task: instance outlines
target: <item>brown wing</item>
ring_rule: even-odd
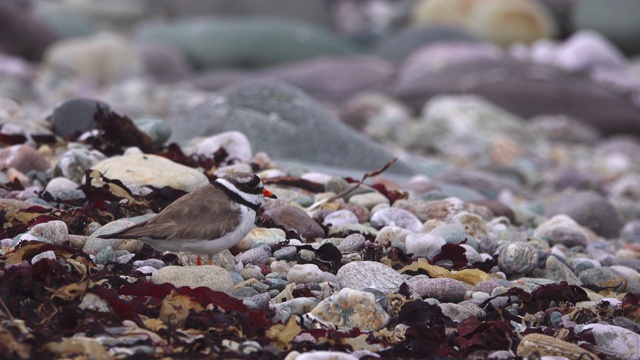
[[[228,216],[230,212],[238,213],[234,204],[223,192],[211,185],[207,185],[192,192],[180,198],[167,207],[156,216],[148,221],[138,224],[113,234],[99,236],[105,238],[117,238],[138,239],[145,238],[163,240],[176,240],[215,239],[220,237],[232,230],[239,224],[239,216]]]

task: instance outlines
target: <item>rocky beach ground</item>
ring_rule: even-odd
[[[461,359],[640,359],[640,65],[637,44],[606,26],[621,26],[631,35],[637,23],[627,19],[637,5],[617,0],[603,8],[601,1],[479,1],[452,27],[438,23],[458,1],[286,1],[282,2],[165,1],[111,1],[7,2],[0,5],[1,30],[15,37],[0,40],[0,341],[0,357],[10,359],[217,359]],[[210,264],[196,265],[195,254],[159,252],[139,241],[98,238],[151,218],[177,198],[231,172],[255,172],[279,199],[265,199],[252,231],[234,247],[214,256]],[[500,16],[517,10],[523,23]]]

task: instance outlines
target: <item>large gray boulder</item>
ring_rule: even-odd
[[[196,136],[206,136],[226,131],[235,130],[244,133],[250,140],[255,151],[265,151],[274,158],[289,159],[334,166],[371,170],[379,168],[393,157],[392,153],[382,146],[371,141],[342,123],[322,106],[297,88],[275,80],[267,80],[243,83],[223,89],[218,96],[212,98],[195,108],[169,121],[173,131],[171,141],[184,143]],[[410,174],[414,173],[413,167],[399,161],[391,167],[390,171],[397,173]]]

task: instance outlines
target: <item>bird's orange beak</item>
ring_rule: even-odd
[[[263,193],[264,197],[272,198],[273,199],[277,199],[276,195],[269,191],[270,190],[264,189],[263,188]]]

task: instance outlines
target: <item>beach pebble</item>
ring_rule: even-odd
[[[425,221],[432,219],[446,220],[451,218],[456,213],[462,209],[463,205],[462,201],[451,199],[445,200],[424,201],[420,200],[398,200],[394,202],[393,207],[406,210],[417,216],[420,221]]]
[[[263,243],[270,246],[275,245],[281,242],[287,241],[284,231],[280,229],[276,228],[267,228],[255,227],[247,234],[246,238],[250,239],[254,244],[259,244]]]
[[[603,324],[588,324],[583,327],[581,331],[590,330],[596,339],[595,348],[599,351],[614,358],[625,359],[640,359],[640,335],[634,332],[618,326]]]
[[[14,145],[0,150],[0,169],[6,169],[13,168],[23,173],[26,173],[32,170],[41,171],[47,170],[50,166],[48,160],[35,149],[33,147],[26,145]]]
[[[365,246],[366,239],[363,235],[359,234],[351,234],[345,238],[338,244],[337,248],[343,253],[359,251],[361,249]]]
[[[343,352],[335,351],[311,351],[301,354],[294,354],[295,352],[289,353],[296,356],[294,357],[287,357],[286,360],[355,360],[360,359],[353,355]]]
[[[367,288],[374,288],[383,291],[396,291],[404,281],[404,277],[392,268],[378,262],[368,261],[357,261],[346,264],[340,268],[336,274],[341,287],[359,290]]]
[[[270,308],[275,311],[273,322],[281,321],[285,324],[292,315],[302,315],[309,312],[319,304],[319,300],[315,298],[300,297],[302,298],[297,298],[280,303],[270,304]]]
[[[75,182],[66,178],[62,177],[57,177],[50,180],[45,189],[54,199],[61,200],[73,200],[86,198],[84,192],[77,188],[80,186]]]
[[[294,260],[297,254],[297,250],[295,246],[286,246],[282,248],[275,251],[274,250],[273,256],[274,256],[276,260]]]
[[[559,214],[564,214],[574,219],[577,223],[590,229],[597,234],[606,238],[612,238],[618,236],[623,226],[619,213],[603,196],[591,191],[584,191],[575,193],[564,193],[558,196],[548,207],[545,215],[552,216]]]
[[[304,210],[290,205],[286,205],[265,211],[265,214],[271,218],[276,224],[283,226],[287,229],[295,229],[302,237],[313,239],[324,237],[324,231],[321,226],[308,216]]]
[[[376,191],[367,193],[354,195],[349,198],[349,204],[360,206],[366,208],[370,210],[374,208],[374,207],[378,205],[383,204],[390,205],[389,199],[380,193]]]
[[[77,183],[81,183],[84,179],[84,172],[101,161],[105,160],[107,156],[96,150],[90,150],[86,148],[74,148],[66,151],[58,160],[53,169],[53,176],[58,177],[65,177]]]
[[[346,210],[338,210],[331,213],[325,217],[323,223],[334,226],[341,226],[347,224],[358,224],[358,218],[352,211]]]
[[[323,271],[319,269],[317,265],[313,264],[297,264],[292,266],[290,270],[287,273],[287,279],[289,283],[303,284],[308,283],[319,283],[323,281],[325,277]]]
[[[213,156],[219,149],[224,148],[230,159],[237,159],[248,164],[252,159],[253,153],[250,141],[244,134],[238,131],[226,131],[200,140],[191,144],[194,154],[199,154],[207,156]]]
[[[266,264],[270,255],[263,246],[258,246],[260,247],[255,247],[241,253],[236,256],[236,260],[244,264],[245,265],[249,264],[260,265]]]
[[[430,278],[426,275],[418,275],[407,280],[407,284],[411,289],[413,291],[424,298],[435,298],[442,302],[454,302],[456,303],[464,300],[467,289],[465,285],[459,281],[453,279],[443,278]]]
[[[136,224],[129,219],[120,219],[107,224],[102,227],[90,235],[85,244],[82,250],[85,252],[92,254],[96,254],[104,248],[109,247],[115,250],[122,249],[134,253],[140,250],[145,245],[142,241],[130,239],[106,239],[98,238],[99,235],[114,233]]]
[[[46,238],[52,243],[57,245],[61,245],[65,241],[69,240],[69,234],[67,225],[64,221],[54,220],[48,222],[35,225],[30,229],[28,233],[36,236],[40,236]]]
[[[387,209],[382,209],[372,214],[371,219],[372,226],[385,226],[392,225],[416,232],[420,230],[422,226],[422,222],[414,215],[408,211],[398,208],[385,208]]]
[[[152,275],[151,281],[155,284],[169,283],[177,287],[186,286],[193,288],[202,286],[207,287],[214,291],[220,291],[229,294],[234,290],[234,284],[232,278],[228,271],[220,267],[213,265],[203,265],[201,266],[166,266],[160,269]]]
[[[596,355],[576,345],[551,336],[535,333],[531,333],[523,337],[517,349],[517,355],[524,358],[540,357],[540,359],[547,358],[552,358],[556,357],[564,359],[579,359],[586,356],[595,359],[599,358]]]
[[[96,128],[96,123],[94,115],[99,105],[103,109],[109,111],[110,107],[107,103],[89,98],[75,98],[61,103],[53,111],[50,118],[53,126],[53,131],[58,135],[62,137],[70,137],[74,135],[78,135],[85,132]]]
[[[482,308],[475,304],[471,302],[457,303],[443,303],[438,304],[444,315],[450,317],[454,321],[460,322],[470,317],[476,317],[477,315],[482,313]]]
[[[394,226],[385,226],[379,231],[375,239],[376,243],[384,246],[395,243],[405,243],[407,236],[415,233],[409,230],[400,227]]]
[[[150,118],[140,118],[134,120],[134,123],[137,128],[149,136],[153,142],[162,145],[170,138],[171,134],[171,129],[164,120],[160,119]]]
[[[374,331],[379,329],[386,325],[390,317],[378,303],[372,293],[356,290],[349,288],[344,288],[339,292],[320,302],[309,314],[316,318],[318,318],[333,324],[339,328],[343,328],[349,329],[357,327],[362,331]]]
[[[442,246],[447,243],[445,239],[440,236],[431,234],[408,234],[405,239],[404,243],[406,247],[406,252],[417,258],[422,257],[432,260],[434,256],[440,254]]]
[[[498,265],[502,271],[508,274],[525,274],[537,267],[538,255],[536,248],[528,243],[520,242],[502,245],[498,250]]]
[[[133,155],[115,156],[102,161],[91,168],[100,172],[106,177],[112,179],[118,179],[128,186],[133,185],[140,187],[148,185],[158,188],[162,188],[168,186],[174,189],[190,192],[209,183],[208,178],[199,170],[179,164],[160,156],[148,154],[131,154]]]

